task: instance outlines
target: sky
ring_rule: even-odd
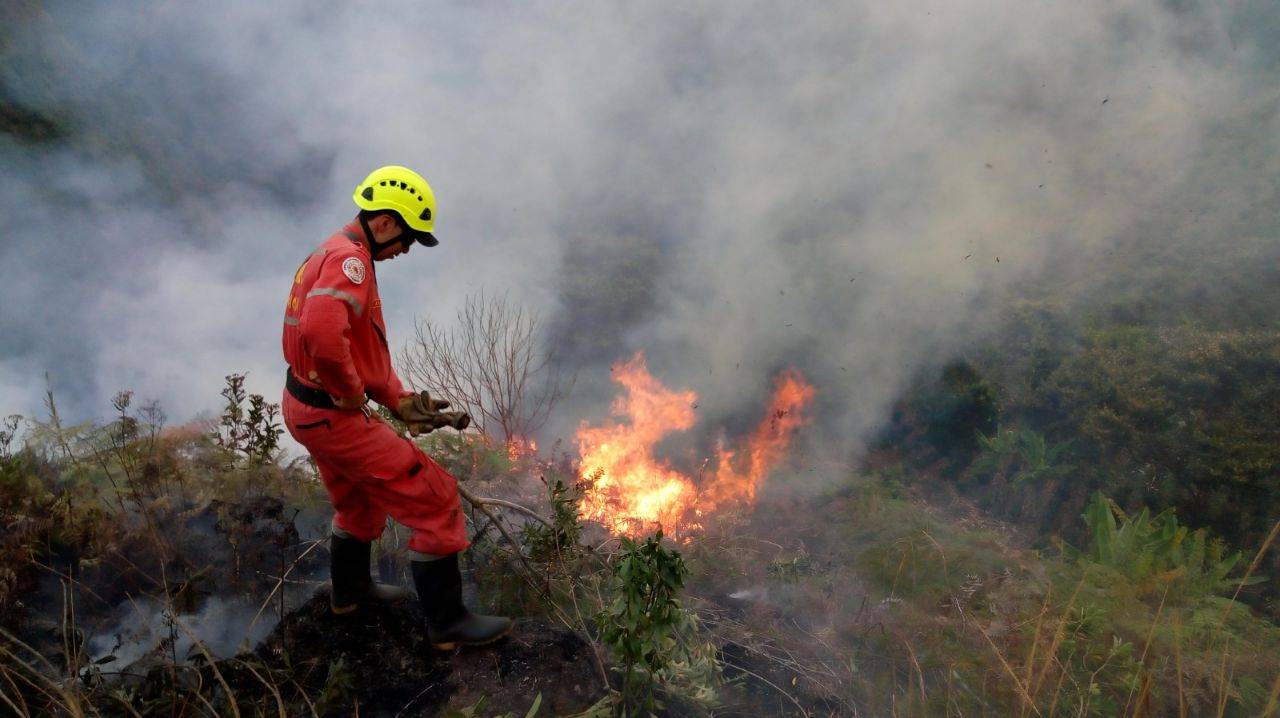
[[[0,13],[0,97],[7,117],[55,117],[45,131],[0,131],[0,307],[0,413],[40,415],[47,376],[65,415],[76,420],[106,417],[116,390],[159,401],[174,423],[217,408],[224,375],[247,371],[249,390],[279,398],[284,370],[279,337],[288,284],[300,260],[355,213],[351,190],[375,166],[402,163],[422,173],[435,189],[439,245],[376,266],[391,342],[402,345],[418,318],[448,323],[469,292],[502,293],[543,317],[543,340],[579,380],[545,430],[557,437],[608,411],[609,365],[643,349],[657,377],[698,393],[704,422],[748,426],[781,368],[797,367],[816,385],[824,432],[858,443],[868,437],[914,372],[972,344],[1009,288],[1126,240],[1126,231],[1188,188],[1188,173],[1222,114],[1274,86],[1276,9],[1265,2],[1197,4],[1148,0],[778,3],[351,3],[11,2]]]

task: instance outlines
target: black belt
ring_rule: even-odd
[[[300,402],[310,407],[324,409],[337,409],[330,395],[323,390],[307,386],[295,377],[291,370],[287,368],[286,388],[289,393]]]

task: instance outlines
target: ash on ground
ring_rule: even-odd
[[[565,715],[587,709],[604,694],[589,646],[572,632],[535,620],[518,621],[511,636],[490,646],[437,651],[428,643],[423,616],[416,602],[366,608],[350,616],[334,616],[330,610],[327,593],[323,591],[285,618],[253,653],[219,664],[236,694],[243,697],[266,689],[243,665],[247,663],[259,664],[290,679],[280,684],[283,692],[305,691],[309,700],[317,702],[321,715],[382,716],[435,716],[449,709],[463,709],[485,699],[486,713],[523,715],[540,693],[543,715]]]

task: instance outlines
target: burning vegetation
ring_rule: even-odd
[[[53,408],[22,435],[14,419],[0,433],[0,516],[10,528],[0,553],[0,699],[17,715],[76,714],[255,715],[576,715],[594,718],[647,710],[663,716],[937,715],[947,713],[1147,715],[1213,711],[1265,714],[1276,701],[1280,629],[1250,608],[1274,531],[1250,562],[1166,515],[1128,514],[1100,495],[1089,505],[1084,549],[1034,550],[1018,532],[961,503],[942,509],[902,485],[885,457],[826,476],[831,489],[806,499],[766,488],[769,475],[793,461],[818,466],[788,451],[809,418],[816,392],[797,371],[779,373],[763,415],[741,439],[715,447],[701,472],[685,472],[658,458],[661,440],[696,427],[696,393],[662,386],[638,355],[617,368],[616,423],[580,429],[579,456],[542,450],[531,440],[436,432],[419,441],[462,481],[473,546],[464,556],[482,608],[522,617],[507,644],[451,654],[430,651],[415,604],[385,608],[348,621],[330,615],[323,589],[324,511],[315,477],[304,462],[287,463],[274,445],[274,408],[230,379],[221,423],[180,431],[163,430],[160,411],[135,412],[122,394],[117,419],[103,426],[66,427]],[[392,529],[376,547],[375,569],[382,580],[406,583],[405,538]],[[947,413],[954,424],[982,414],[965,409]]]
[[[414,605],[384,608],[350,623],[330,616],[323,593],[327,507],[312,467],[279,452],[276,408],[229,376],[220,421],[172,431],[156,405],[136,406],[121,392],[111,422],[68,427],[49,396],[47,417],[0,423],[0,702],[14,714],[271,715],[636,715],[648,709],[660,716],[943,715],[1273,715],[1280,702],[1280,616],[1274,484],[1280,333],[1135,329],[1128,318],[1097,317],[1070,334],[1052,328],[1062,318],[1014,315],[980,362],[949,362],[909,388],[866,457],[824,462],[792,450],[813,418],[816,390],[798,370],[773,376],[769,400],[737,436],[699,425],[699,392],[663,385],[638,354],[614,367],[613,421],[579,426],[570,449],[536,439],[520,402],[504,405],[486,430],[421,436],[421,446],[460,479],[472,547],[463,560],[480,609],[521,617],[509,643],[479,651],[432,654]],[[392,527],[376,546],[379,579],[407,585],[405,537]],[[813,494],[795,495],[780,478],[795,469],[819,477]],[[1202,414],[1205,386],[1214,386],[1215,411]],[[1026,336],[1063,337],[1027,350]],[[1188,443],[1187,426],[1214,440]]]
[[[807,422],[805,414],[816,393],[799,372],[790,369],[776,377],[772,397],[760,423],[740,446],[729,446],[722,438],[713,465],[705,461],[696,480],[655,456],[657,445],[669,435],[691,429],[696,421],[697,394],[691,390],[675,391],[666,387],[648,371],[643,353],[637,353],[632,359],[614,367],[612,379],[625,391],[613,403],[612,412],[620,421],[602,426],[582,425],[576,434],[580,457],[580,478],[587,488],[582,500],[583,518],[600,522],[617,534],[634,536],[660,529],[674,536],[686,536],[700,528],[706,514],[726,505],[753,505],[763,481],[786,457],[795,432]]]

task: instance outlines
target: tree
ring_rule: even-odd
[[[508,300],[506,295],[491,297],[480,293],[467,296],[453,326],[447,327],[422,318],[415,322],[415,335],[402,350],[399,360],[412,387],[450,400],[455,407],[467,412],[485,434],[500,434],[504,440],[529,436],[543,425],[569,384],[558,370],[553,352],[541,346],[539,341],[541,324],[539,316]]]

